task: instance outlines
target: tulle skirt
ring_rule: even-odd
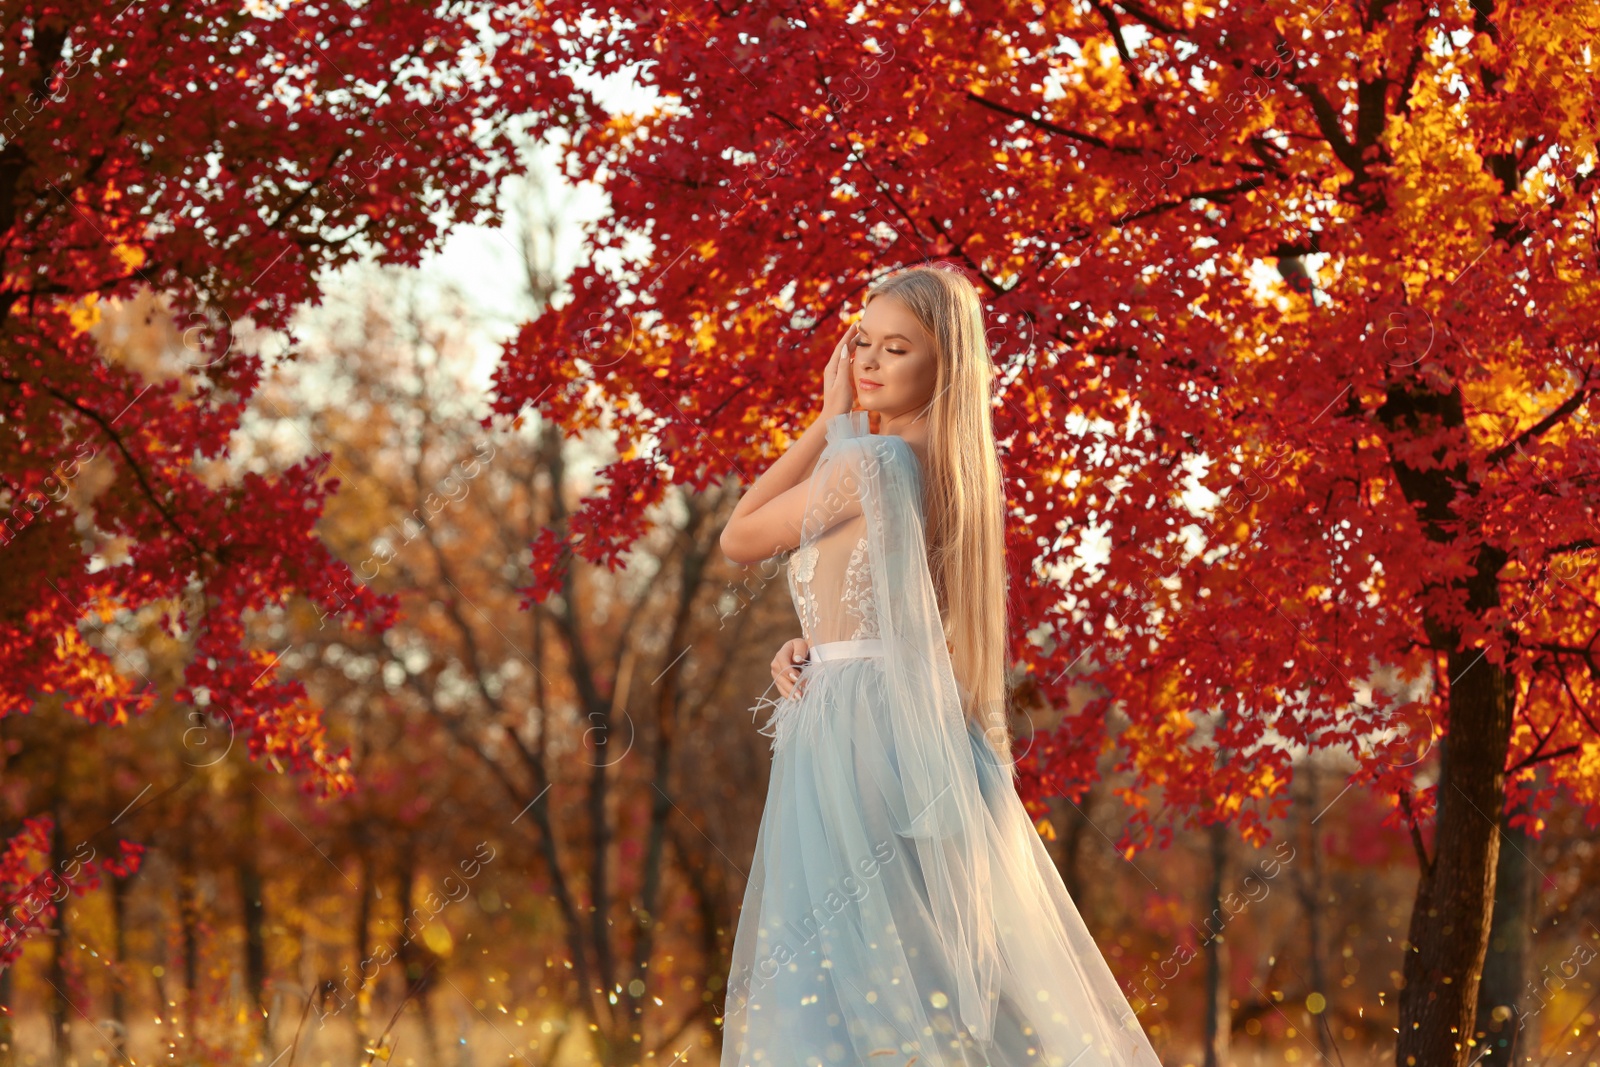
[[[975,724],[968,731],[984,804],[994,907],[1002,949],[1002,977],[992,1036],[978,1043],[961,1023],[956,993],[933,922],[913,842],[895,835],[879,786],[897,773],[885,705],[886,695],[879,642],[868,639],[814,645],[797,694],[774,701],[763,731],[773,737],[773,773],[736,933],[724,1014],[721,1067],[820,1067],[826,1065],[1009,1067],[1161,1067],[1079,916],[1003,768]]]

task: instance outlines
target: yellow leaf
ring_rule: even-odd
[[[114,248],[114,255],[132,270],[142,267],[146,261],[146,256],[144,250],[138,246],[126,244],[117,244]]]
[[[74,331],[79,334],[85,333],[101,321],[101,312],[97,305],[98,301],[98,293],[90,293],[85,297],[83,304],[71,311],[69,318]]]

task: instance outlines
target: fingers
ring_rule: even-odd
[[[851,369],[854,357],[854,346],[860,331],[859,322],[852,322],[836,344],[823,373],[824,413],[840,413],[855,410],[858,399]]]
[[[800,677],[800,673],[809,653],[809,646],[804,638],[796,638],[786,642],[770,665],[771,672],[781,694],[786,697],[794,692]]]
[[[841,376],[848,377],[850,364],[853,360],[854,352],[854,344],[859,332],[859,323],[852,323],[836,345],[828,367],[836,379]]]

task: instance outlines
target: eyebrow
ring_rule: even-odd
[[[890,333],[883,336],[883,340],[898,339],[911,343],[912,339],[901,334],[895,333]],[[866,334],[863,329],[861,333]]]

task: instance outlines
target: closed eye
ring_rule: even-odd
[[[858,340],[855,347],[870,347],[869,343],[864,341]],[[887,349],[887,351],[893,354],[905,354],[906,350]]]

